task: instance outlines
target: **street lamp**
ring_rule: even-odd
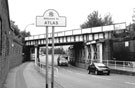
[[[27,24],[24,29],[24,32],[26,32],[27,27],[31,25],[34,25],[34,23],[29,23],[31,24]],[[25,35],[25,37],[26,37],[26,36]],[[25,38],[24,39],[25,41]]]
[[[34,25],[34,23],[30,23],[32,24],[27,24],[25,27],[24,31],[26,31],[27,27],[31,25]]]

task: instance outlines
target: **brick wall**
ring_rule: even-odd
[[[135,40],[129,40],[129,41],[115,42],[113,44],[113,57],[117,58],[116,59],[116,60],[129,61],[135,61]],[[126,42],[128,42],[128,45],[125,45]]]
[[[0,88],[2,88],[7,75],[9,70],[10,70],[10,68],[14,67],[22,63],[22,49],[23,45],[22,45],[21,41],[17,41],[20,39],[17,39],[14,35],[13,31],[10,26],[10,20],[9,16],[8,1],[6,0],[0,0]]]

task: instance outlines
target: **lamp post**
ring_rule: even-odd
[[[34,23],[29,23],[31,24],[27,24],[25,27],[24,31],[26,31],[27,27],[31,25],[34,25]]]
[[[25,34],[26,33],[26,29],[31,25],[34,25],[34,23],[29,23],[31,24],[27,24],[24,29]],[[24,35],[24,37],[29,37],[26,35]],[[25,41],[25,38],[24,39]]]

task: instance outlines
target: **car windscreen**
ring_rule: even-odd
[[[66,59],[64,58],[59,59],[62,61],[66,61]]]
[[[95,67],[96,66],[100,68],[106,68],[108,67],[101,63],[95,63]]]
[[[100,68],[107,68],[107,66],[97,66]]]

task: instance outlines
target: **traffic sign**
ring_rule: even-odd
[[[37,16],[36,19],[36,26],[42,27],[46,27],[46,26],[50,27],[54,26],[55,27],[65,27],[66,25],[66,17],[62,16],[59,16],[58,12],[56,10],[50,9],[46,11],[45,12],[43,16]]]
[[[37,16],[36,19],[36,26],[39,27],[46,27],[46,88],[48,88],[48,27],[52,27],[52,74],[51,79],[52,77],[51,84],[51,88],[55,87],[54,86],[54,27],[65,27],[66,25],[66,17],[62,16],[59,16],[58,12],[56,10],[50,9],[46,11],[45,12],[43,16]]]

